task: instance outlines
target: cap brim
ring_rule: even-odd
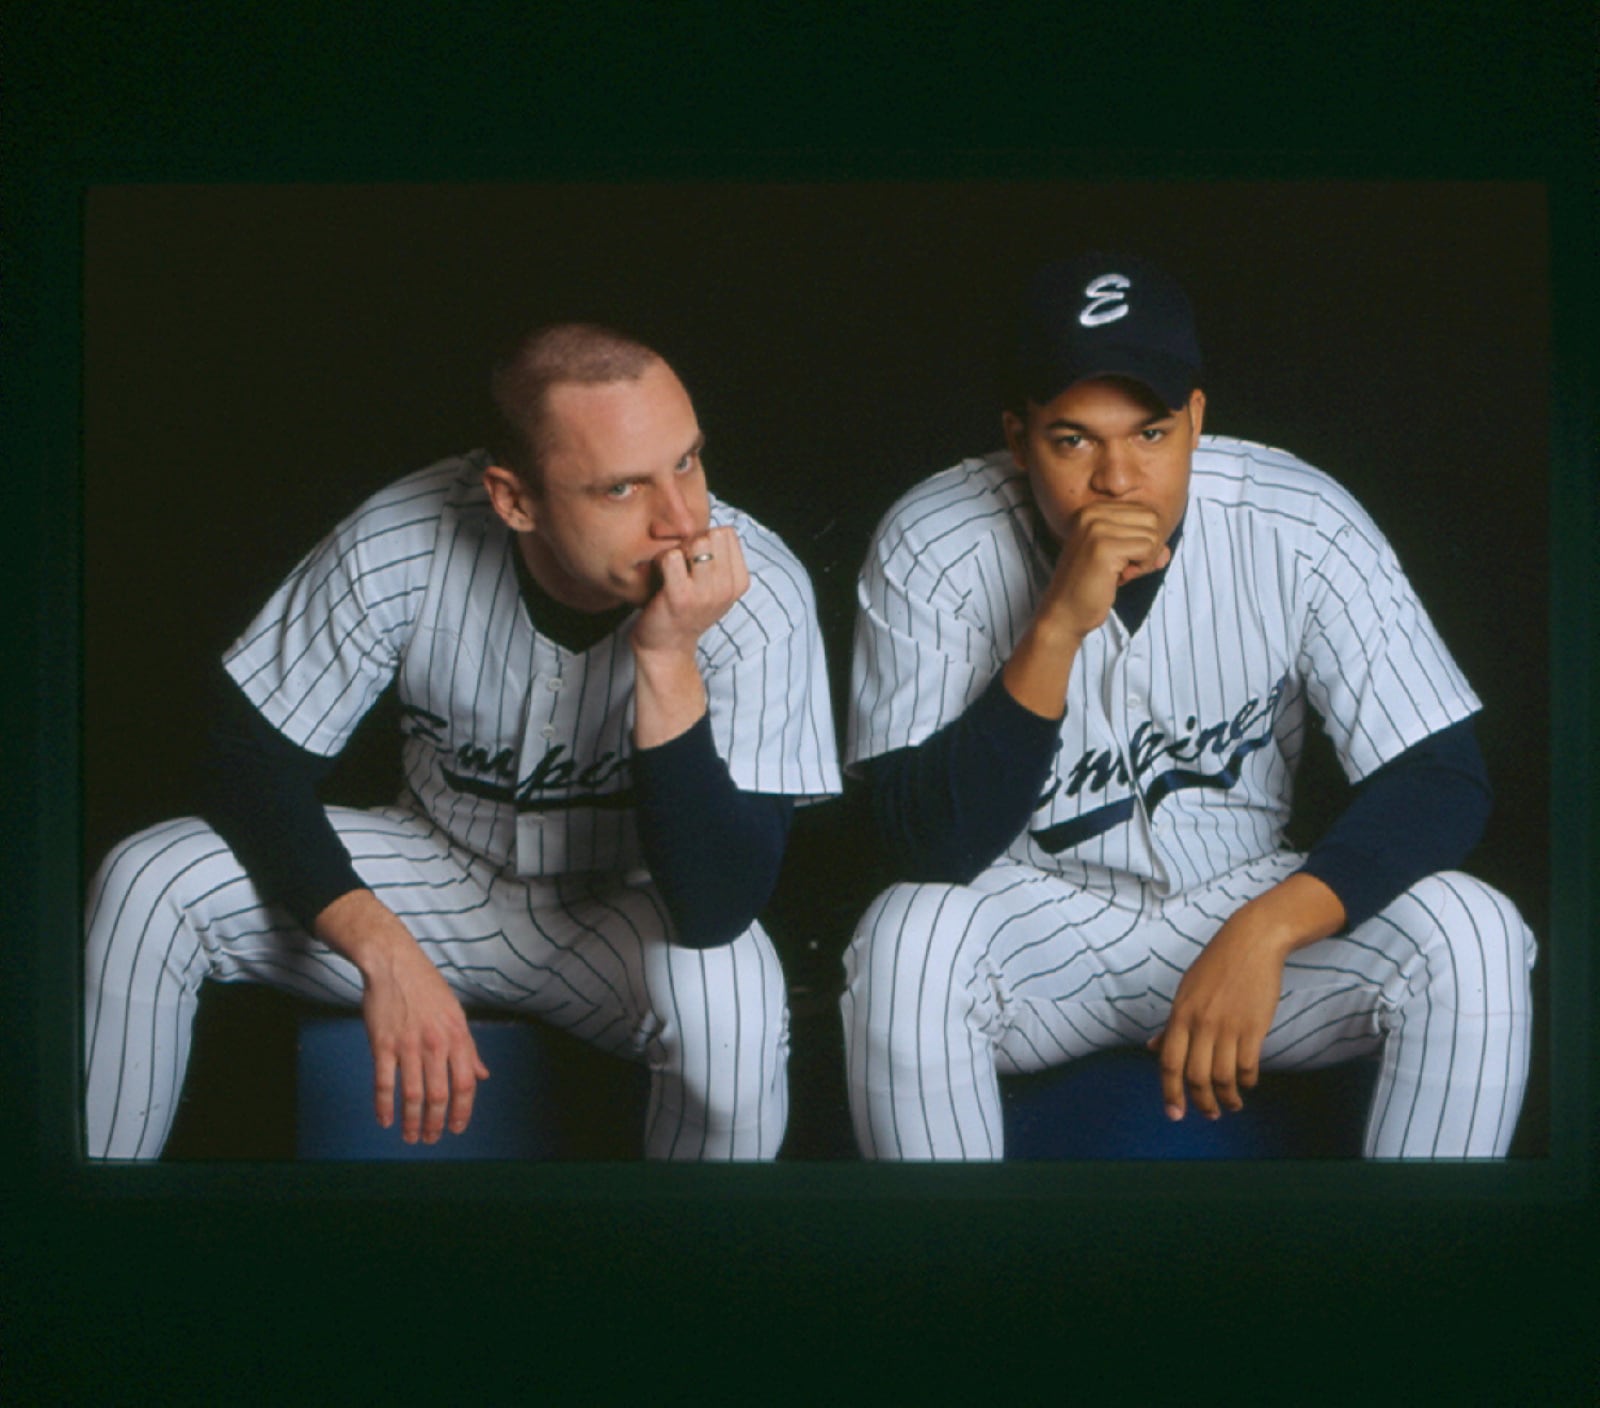
[[[1199,367],[1148,349],[1118,349],[1102,348],[1093,365],[1086,366],[1076,362],[1058,361],[1044,379],[1035,381],[1029,389],[1029,399],[1040,405],[1047,404],[1071,386],[1083,381],[1107,377],[1124,377],[1143,384],[1168,408],[1174,410],[1182,407],[1198,384]]]

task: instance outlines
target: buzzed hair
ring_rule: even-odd
[[[542,492],[542,457],[549,447],[549,390],[559,384],[597,385],[636,380],[663,358],[652,349],[629,336],[595,323],[564,323],[537,328],[521,337],[495,366],[491,381],[491,394],[498,416],[489,450],[495,462],[512,470],[535,493]]]

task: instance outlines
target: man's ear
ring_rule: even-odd
[[[1007,446],[1014,462],[1018,468],[1026,470],[1026,427],[1023,422],[1014,412],[1007,410],[1002,413],[1002,428]]]
[[[1188,404],[1192,427],[1192,433],[1197,439],[1202,432],[1206,402],[1203,390],[1196,388],[1191,394]]]
[[[508,467],[492,464],[484,470],[483,482],[495,512],[514,532],[531,532],[536,526],[537,500],[518,474]]]

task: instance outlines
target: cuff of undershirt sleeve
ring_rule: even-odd
[[[294,893],[283,897],[284,905],[307,932],[312,932],[315,919],[326,907],[346,894],[366,887],[366,883],[347,862],[343,867],[331,867],[324,873],[305,877],[295,888]]]
[[[1024,755],[1035,753],[1041,749],[1053,749],[1060,732],[1061,721],[1043,718],[1016,701],[1005,687],[1002,676],[998,673],[984,691],[971,705],[966,716],[970,726],[987,740],[1002,747],[1010,755],[1014,750]]]
[[[1348,932],[1378,913],[1397,897],[1405,887],[1369,854],[1347,846],[1335,844],[1315,847],[1300,868],[1301,872],[1312,876],[1328,886],[1339,900],[1345,911],[1344,931]]]
[[[634,781],[643,802],[666,796],[681,798],[696,794],[711,795],[717,792],[717,784],[727,773],[716,750],[708,713],[680,735],[662,744],[635,750],[633,757]]]

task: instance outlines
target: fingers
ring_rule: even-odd
[[[374,1045],[374,1064],[375,1072],[374,1083],[375,1111],[377,1122],[381,1128],[387,1129],[392,1126],[395,1115],[395,1075],[396,1063],[391,1049]]]
[[[422,1061],[415,1045],[406,1044],[399,1054],[401,1107],[401,1127],[402,1137],[406,1143],[416,1143],[421,1129],[424,1091]]]
[[[1255,1088],[1259,1073],[1257,1062],[1258,1048],[1231,1036],[1216,1036],[1202,1028],[1191,1032],[1185,1025],[1171,1025],[1146,1045],[1159,1054],[1163,1107],[1169,1119],[1181,1120],[1189,1103],[1207,1119],[1219,1119],[1223,1109],[1236,1113],[1245,1105],[1240,1090]]]
[[[1246,1045],[1242,1043],[1239,1050],[1237,1068],[1237,1085],[1242,1090],[1256,1088],[1259,1076],[1259,1042],[1253,1050],[1247,1050]]]
[[[1155,555],[1127,561],[1123,566],[1118,576],[1118,586],[1125,585],[1136,578],[1162,569],[1169,563],[1172,555],[1170,547],[1162,543]]]
[[[442,1136],[451,1101],[450,1066],[445,1050],[435,1047],[424,1049],[422,1062],[424,1085],[422,1096],[422,1117],[421,1136],[424,1143],[433,1144]]]
[[[1131,580],[1157,570],[1170,561],[1171,552],[1161,537],[1159,519],[1146,505],[1126,503],[1098,503],[1080,512],[1072,521],[1047,598],[1065,613],[1080,635],[1099,627],[1111,610],[1117,589]]]
[[[730,526],[714,527],[664,554],[661,563],[664,584],[670,584],[681,592],[691,588],[696,596],[731,602],[747,589],[749,580],[747,568],[736,531]]]
[[[470,1124],[478,1083],[490,1076],[463,1021],[462,1031],[452,1040],[418,1038],[375,1052],[374,1098],[377,1121],[381,1128],[390,1128],[394,1122],[397,1094],[399,1099],[401,1135],[405,1143],[437,1143],[447,1126],[453,1134],[463,1134]]]
[[[635,628],[634,641],[650,650],[693,650],[703,632],[711,627],[749,587],[749,574],[735,529],[722,525],[666,550],[656,560],[661,585]]]
[[[1220,1110],[1213,1086],[1213,1065],[1214,1047],[1209,1034],[1198,1033],[1191,1040],[1188,1057],[1184,1067],[1184,1087],[1194,1107],[1207,1119],[1214,1120],[1220,1116]]]
[[[452,1133],[462,1134],[469,1125],[475,1100],[477,1082],[489,1078],[489,1072],[479,1056],[469,1033],[466,1038],[464,1051],[457,1054],[450,1064],[452,1099],[451,1097],[449,1127]]]
[[[1160,1073],[1163,1104],[1166,1115],[1173,1121],[1181,1120],[1185,1112],[1184,1081],[1185,1060],[1188,1052],[1189,1037],[1185,1027],[1168,1025],[1167,1030],[1154,1041],[1160,1056]]]
[[[1115,574],[1118,586],[1163,567],[1170,559],[1170,549],[1158,536],[1154,526],[1137,523],[1106,522],[1098,525],[1091,539],[1092,547],[1106,571]]]
[[[470,1123],[478,1081],[488,1077],[488,1072],[478,1055],[475,1045],[463,1019],[462,1028],[447,1045],[442,1041],[425,1043],[420,1064],[423,1076],[420,1106],[422,1114],[420,1136],[423,1143],[434,1144],[443,1136],[447,1121],[451,1133],[462,1134]],[[408,1142],[416,1142],[404,1127],[402,1133]]]
[[[1237,1050],[1235,1042],[1222,1042],[1213,1048],[1209,1080],[1209,1089],[1214,1095],[1212,1118],[1220,1114],[1216,1104],[1235,1113],[1243,1107],[1237,1083],[1236,1054]]]

